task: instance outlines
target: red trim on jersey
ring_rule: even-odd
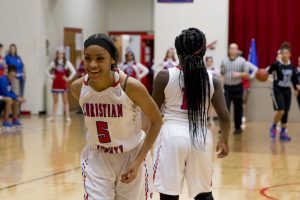
[[[120,82],[120,72],[118,68],[114,68],[113,71],[118,73],[119,75],[119,80],[118,81],[113,83],[112,87],[116,87]]]
[[[149,186],[148,187],[149,182],[148,184],[148,178],[149,174],[148,173],[146,159],[144,159],[145,175],[144,173],[145,177],[145,200],[148,200]]]
[[[89,195],[88,194],[87,190],[86,189],[86,179],[87,179],[85,171],[86,167],[88,164],[88,157],[82,164],[82,173],[84,186],[84,190],[85,194],[84,195],[84,200],[88,200]]]
[[[116,81],[118,82],[113,83],[112,87],[117,87],[115,86],[119,85],[120,81]]]
[[[157,170],[159,162],[160,152],[162,145],[160,145],[157,150],[156,154],[156,158],[154,162],[153,169],[153,182],[155,179]]]

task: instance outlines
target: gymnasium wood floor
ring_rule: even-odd
[[[84,132],[84,125],[81,116],[75,115],[71,125],[66,125],[61,119],[53,123],[47,122],[45,117],[34,116],[22,119],[24,126],[22,130],[10,133],[2,131],[0,135],[0,200],[78,200],[83,198],[82,182],[80,164],[80,153],[85,143]],[[291,123],[289,128],[293,141],[289,143],[281,143],[277,140],[270,142],[267,132],[270,123],[257,122],[248,124],[244,133],[240,136],[230,135],[230,155],[224,159],[214,159],[213,193],[216,200],[257,200],[261,199],[294,200],[300,200],[300,123]],[[188,200],[186,187],[182,193],[181,200]],[[216,126],[213,130],[217,139],[217,130]],[[158,200],[157,193],[154,200]]]

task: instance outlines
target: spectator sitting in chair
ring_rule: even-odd
[[[5,97],[1,96],[0,97],[0,116],[2,116],[2,113],[4,109],[5,103],[3,99]]]
[[[24,98],[17,95],[15,93],[12,89],[12,87],[11,83],[16,77],[16,67],[14,66],[9,66],[8,68],[7,75],[0,77],[0,96],[2,96],[2,101],[6,102],[5,103],[4,114],[4,120],[2,124],[3,126],[7,128],[11,128],[14,126],[22,126],[22,125],[18,118],[20,104],[26,101],[25,100]],[[9,118],[12,113],[13,118],[11,121]]]

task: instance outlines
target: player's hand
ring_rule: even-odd
[[[300,85],[296,85],[297,90],[300,91]]]
[[[237,78],[241,77],[241,73],[237,72],[233,72],[232,75],[233,78]]]
[[[68,81],[68,78],[65,76],[63,76],[63,80]]]
[[[228,155],[229,152],[228,141],[226,141],[220,137],[219,142],[218,140],[216,148],[217,156],[218,158],[222,158]]]
[[[135,179],[137,177],[139,169],[141,165],[141,163],[139,163],[136,161],[134,161],[129,167],[127,171],[121,175],[121,182],[124,183],[129,183]]]

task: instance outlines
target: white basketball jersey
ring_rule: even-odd
[[[163,62],[163,65],[164,69],[168,69],[174,67],[178,66],[177,65],[177,63],[172,59],[167,59],[167,60]]]
[[[169,80],[167,85],[164,91],[165,97],[164,104],[162,108],[162,111],[164,116],[164,120],[173,120],[177,121],[188,122],[188,113],[187,109],[186,100],[184,97],[183,92],[184,85],[183,78],[180,78],[180,71],[182,70],[177,67],[173,67],[168,69],[169,73]],[[207,101],[206,105],[208,108],[208,101],[210,101],[212,96],[214,92],[213,81],[211,72],[207,70],[209,76],[210,90],[210,95],[209,100],[207,97]]]
[[[119,73],[115,71],[115,85],[101,92],[98,92],[92,89],[88,84],[88,75],[86,75],[84,83],[81,89],[80,98],[79,102],[83,112],[87,131],[86,135],[87,143],[93,147],[101,150],[106,153],[120,153],[127,152],[135,148],[143,141],[145,134],[141,128],[141,113],[140,109],[126,94],[121,87],[119,81]]]

